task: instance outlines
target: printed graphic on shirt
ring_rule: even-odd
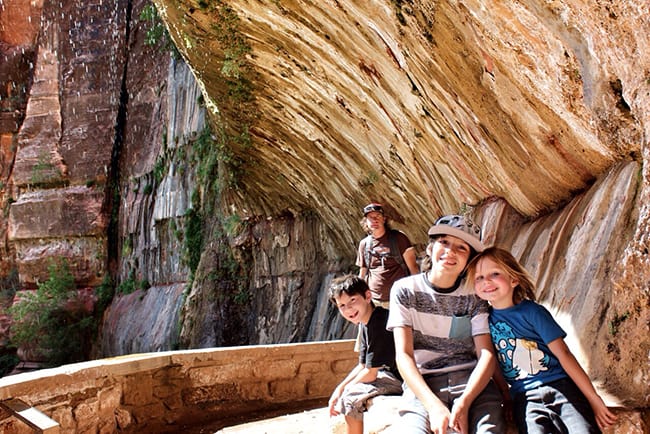
[[[510,381],[523,379],[529,376],[535,375],[540,372],[548,370],[550,357],[539,349],[536,342],[517,338],[509,324],[502,322],[497,322],[490,325],[490,331],[493,342],[497,352],[499,362],[501,366],[505,378]]]
[[[390,255],[390,247],[388,246],[380,246],[376,245],[378,246],[373,246],[371,250],[371,255],[377,258],[381,261],[381,266],[384,267],[385,265],[385,261]]]

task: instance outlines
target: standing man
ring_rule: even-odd
[[[360,241],[357,258],[356,265],[360,267],[359,276],[367,281],[375,305],[387,308],[390,298],[390,290],[394,282],[400,278],[420,273],[416,261],[416,252],[409,239],[403,232],[390,228],[388,219],[384,214],[383,206],[378,203],[370,203],[363,208],[364,217],[360,222],[369,235]]]

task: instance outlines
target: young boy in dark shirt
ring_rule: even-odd
[[[348,434],[363,434],[363,416],[368,400],[378,395],[402,394],[401,382],[395,361],[395,349],[392,333],[386,330],[388,311],[381,307],[375,307],[372,301],[372,296],[367,284],[362,278],[351,274],[334,279],[329,289],[330,301],[336,305],[340,313],[346,320],[359,325],[360,342],[359,363],[334,390],[329,401],[330,416],[344,414]]]

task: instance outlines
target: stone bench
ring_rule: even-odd
[[[217,431],[218,434],[261,434],[268,433],[301,434],[307,433],[314,434],[345,434],[345,424],[343,416],[330,418],[327,406],[315,409],[267,419],[228,427]],[[373,399],[368,412],[364,413],[364,420],[365,434],[379,434],[384,432],[398,416],[397,407],[400,396],[381,396]]]
[[[331,419],[327,406],[311,410],[280,416],[258,421],[245,423],[224,428],[218,431],[217,434],[263,434],[267,433],[300,434],[308,433],[313,434],[345,434],[345,423],[342,415]],[[374,399],[369,411],[364,414],[365,434],[378,434],[383,432],[397,416],[397,404],[400,396],[382,396]]]
[[[330,418],[326,406],[316,409],[230,427],[218,431],[219,434],[264,434],[269,433],[300,434],[308,433],[313,434],[345,434],[345,423],[342,416]],[[380,396],[373,399],[370,408],[364,415],[364,434],[383,434],[398,417],[399,396]],[[638,411],[619,408],[614,410],[620,418],[617,424],[603,431],[604,434],[645,434],[650,432],[642,414]],[[516,426],[509,426],[506,434],[517,434]]]

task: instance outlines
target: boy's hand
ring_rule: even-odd
[[[448,428],[450,424],[450,411],[441,403],[437,403],[432,405],[428,410],[429,415],[430,427],[433,434],[446,434]]]
[[[468,432],[468,414],[470,406],[466,402],[461,396],[454,401],[451,412],[449,425],[455,430],[463,434]]]
[[[337,388],[336,388],[329,400],[329,414],[331,418],[340,414],[335,408],[336,405],[341,395],[342,391]]]

